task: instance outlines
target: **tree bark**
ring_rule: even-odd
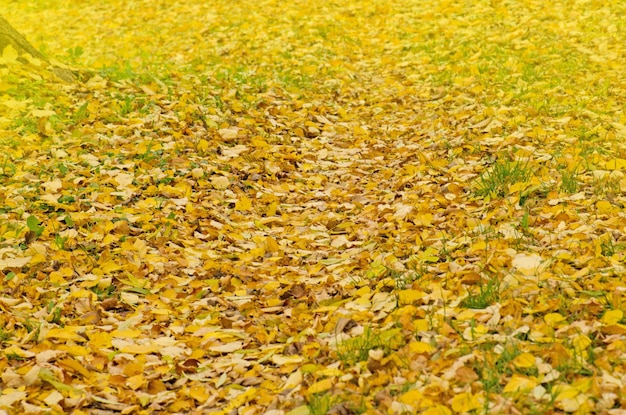
[[[13,46],[19,54],[28,53],[33,57],[48,62],[47,58],[30,44],[27,39],[11,26],[9,22],[0,15],[0,55],[7,45]],[[71,82],[75,80],[73,73],[69,69],[57,67],[53,67],[51,72],[64,81]]]
[[[6,46],[11,45],[19,52],[23,53],[25,52],[38,59],[47,60],[44,56],[27,41],[25,37],[18,32],[0,15],[0,53]]]

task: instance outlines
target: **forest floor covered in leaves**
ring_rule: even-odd
[[[0,53],[0,413],[148,414],[161,413],[305,415],[340,414],[623,413],[626,373],[626,346],[624,262],[626,255],[626,162],[625,3],[586,0],[416,1],[404,0],[258,1],[112,1],[25,0],[2,7],[2,14],[42,52],[76,70],[76,83],[61,82],[40,61],[18,57],[10,47]]]

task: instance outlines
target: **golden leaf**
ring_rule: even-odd
[[[525,376],[514,374],[506,385],[503,389],[503,393],[525,393],[531,390],[539,383],[534,379]]]
[[[314,383],[307,389],[307,394],[310,395],[318,393],[324,392],[332,388],[334,382],[333,382],[332,378],[327,378]]]
[[[451,402],[451,406],[453,411],[458,413],[463,412],[467,412],[475,410],[481,407],[479,400],[470,392],[464,392],[454,396]]]
[[[247,211],[251,210],[252,206],[252,201],[248,198],[244,196],[243,196],[236,202],[235,207],[235,209],[241,211]]]
[[[616,309],[614,310],[608,310],[603,316],[601,320],[602,323],[606,325],[611,325],[619,323],[624,317],[624,313],[622,310]]]
[[[530,368],[535,366],[535,357],[532,353],[524,352],[526,353],[522,353],[514,358],[512,362],[517,368]]]
[[[243,345],[243,341],[237,341],[229,343],[228,343],[221,345],[208,347],[208,350],[215,352],[222,353],[228,353],[236,351],[242,349]]]
[[[411,289],[405,289],[407,290],[402,290],[398,292],[398,301],[399,305],[411,304],[416,301],[422,298],[426,295],[423,291],[419,290]]]
[[[19,55],[16,49],[10,44],[8,44],[3,50],[2,55],[2,59],[3,63],[8,65],[18,63],[17,60],[19,56]]]

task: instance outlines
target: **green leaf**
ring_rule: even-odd
[[[43,228],[45,227],[40,225],[40,222],[36,216],[30,215],[27,219],[27,225],[28,229],[36,234],[36,236],[40,236],[45,228]]]
[[[71,386],[63,383],[57,378],[53,372],[48,369],[43,368],[39,371],[38,376],[41,380],[47,382],[56,389],[60,391],[64,391],[83,392]]]

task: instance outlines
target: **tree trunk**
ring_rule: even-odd
[[[7,45],[13,46],[19,54],[29,53],[33,57],[48,62],[48,59],[28,42],[25,37],[18,32],[0,15],[0,55]],[[53,67],[52,72],[59,78],[65,81],[70,82],[74,81],[74,75],[69,69],[57,67]]]
[[[32,56],[39,59],[46,60],[46,58],[37,50],[18,32],[0,15],[0,53],[6,46],[11,45],[20,53],[28,53]]]

